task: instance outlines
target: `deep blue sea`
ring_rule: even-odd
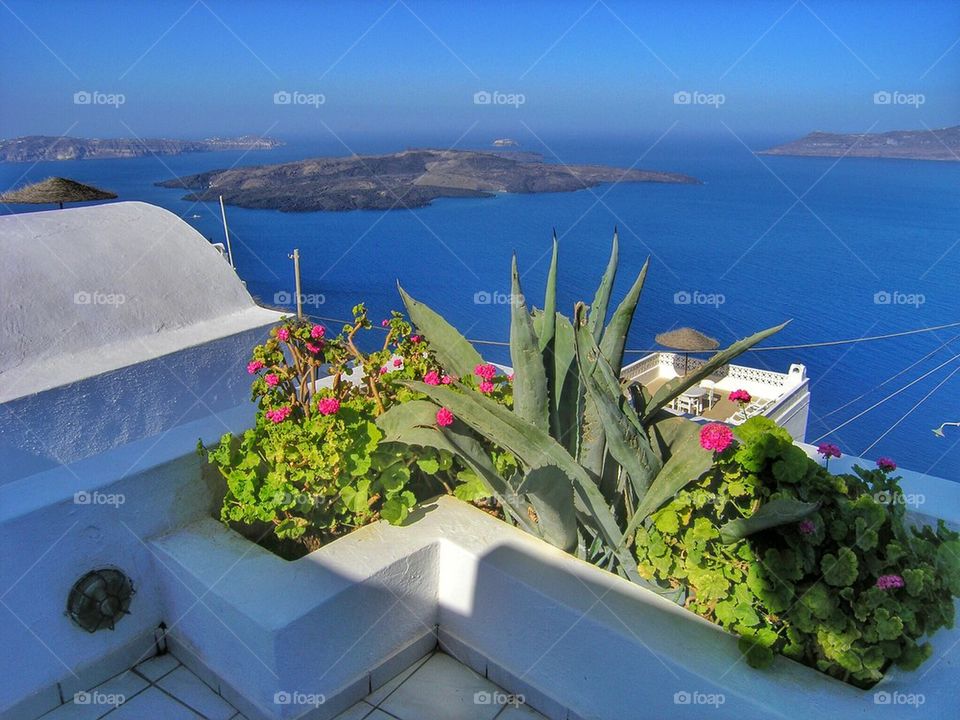
[[[272,305],[278,292],[293,291],[292,248],[301,249],[303,292],[324,302],[306,311],[322,316],[345,319],[354,303],[366,302],[376,320],[400,304],[395,281],[444,314],[472,339],[503,340],[508,338],[509,306],[498,301],[509,291],[510,252],[517,251],[527,296],[542,297],[553,227],[561,241],[559,305],[568,312],[577,299],[590,300],[607,258],[614,226],[619,226],[621,249],[620,293],[649,254],[651,269],[628,348],[649,349],[657,332],[689,324],[726,343],[789,318],[792,324],[767,344],[797,344],[879,335],[960,321],[960,163],[850,159],[756,157],[735,138],[660,142],[637,166],[688,173],[704,180],[704,185],[624,184],[571,193],[447,200],[413,211],[290,214],[227,207],[237,270],[255,296]],[[812,441],[931,370],[930,374],[827,438],[850,454],[888,455],[904,467],[960,481],[960,429],[948,429],[946,438],[936,438],[930,430],[946,421],[960,421],[960,332],[959,328],[853,345],[747,354],[740,362],[784,372],[793,361],[805,364],[811,379],[812,407],[807,440]],[[0,189],[58,174],[113,190],[124,200],[147,200],[182,216],[208,238],[223,241],[218,205],[182,201],[182,191],[153,187],[158,180],[235,164],[240,151],[153,158],[0,165]],[[604,163],[628,168],[650,148],[651,138],[617,142],[557,141],[545,155],[551,161]],[[291,144],[273,151],[246,153],[240,164],[263,164],[325,154],[344,154],[343,147],[318,142]],[[380,141],[353,145],[360,153],[396,151],[405,144]],[[508,361],[504,348],[487,347],[490,360]],[[16,206],[18,212],[45,208]]]

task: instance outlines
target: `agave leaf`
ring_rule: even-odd
[[[642,522],[690,482],[698,478],[712,466],[713,456],[699,445],[699,425],[687,419],[671,416],[651,426],[650,432],[654,446],[659,453],[663,464],[661,469],[642,498],[622,537],[621,545],[629,545],[633,534]]]
[[[581,426],[581,409],[583,405],[583,391],[576,366],[575,332],[569,319],[559,313],[555,315],[556,333],[553,344],[553,384],[551,392],[551,435],[563,445],[571,456],[577,456]]]
[[[572,480],[561,470],[552,464],[529,470],[517,489],[518,494],[528,499],[536,515],[536,523],[539,527],[541,537],[555,546],[570,552],[575,550],[577,543],[577,528]]]
[[[514,412],[520,417],[545,431],[549,431],[549,404],[547,380],[542,356],[539,347],[537,337],[521,288],[515,254],[512,263],[512,290],[510,344],[511,357],[514,373],[513,389],[514,395]],[[541,324],[547,319],[545,315]]]
[[[518,523],[522,527],[533,535],[541,534],[531,522],[526,510],[526,503],[521,502],[517,491],[497,473],[488,455],[463,423],[456,422],[451,426],[441,429],[434,423],[437,407],[434,403],[426,400],[412,400],[392,407],[376,419],[376,424],[384,433],[383,441],[444,450],[457,455],[484,483],[490,493]]]
[[[543,352],[547,350],[555,335],[556,295],[556,290],[558,259],[558,242],[555,230],[553,236],[553,246],[551,262],[548,273],[544,301],[542,320],[538,331],[539,343],[539,349]],[[548,365],[545,352],[545,365]]]
[[[590,331],[596,341],[600,342],[607,313],[610,298],[616,275],[618,260],[618,234],[615,228],[613,239],[611,253],[606,269],[596,292],[589,314],[589,325]]]
[[[574,491],[587,524],[596,530],[606,544],[618,553],[619,569],[630,581],[645,584],[637,571],[635,558],[624,548],[617,548],[621,535],[616,519],[596,485],[596,481],[547,433],[520,418],[508,409],[472,390],[456,391],[448,386],[434,386],[416,381],[404,381],[405,385],[432,398],[452,411],[454,415],[495,444],[512,452],[530,469],[554,464],[573,481]]]
[[[623,364],[623,356],[626,341],[640,297],[645,281],[649,265],[649,257],[644,263],[636,279],[628,292],[616,309],[599,342],[601,351],[612,367],[616,369],[618,376]]]
[[[645,425],[660,410],[685,391],[708,377],[714,372],[725,365],[761,341],[779,331],[788,324],[788,321],[783,324],[766,329],[737,342],[717,353],[698,369],[682,377],[675,378],[662,386],[655,394],[647,406],[646,411],[642,419]]]
[[[604,430],[608,452],[628,474],[637,498],[643,498],[651,482],[661,467],[660,461],[655,454],[645,433],[628,419],[627,412],[633,411],[620,409],[622,397],[618,383],[611,390],[608,376],[605,393],[595,376],[604,374],[599,369],[603,359],[588,329],[581,326],[577,331],[577,353],[579,370],[589,399],[598,416]]]
[[[587,393],[584,400],[584,406],[581,418],[580,441],[577,458],[579,463],[590,473],[598,478],[602,475],[604,461],[606,453],[606,440],[604,426],[594,399],[591,395]],[[585,326],[593,338],[589,320],[593,317],[593,310],[587,311],[587,307],[580,301],[575,307],[574,317],[575,341],[579,338]]]
[[[483,363],[483,359],[470,342],[441,316],[426,305],[412,298],[398,283],[398,289],[408,314],[412,322],[430,343],[432,350],[443,367],[448,371],[460,377],[470,377],[477,365]]]
[[[729,521],[720,528],[721,540],[724,544],[730,544],[750,535],[765,529],[798,521],[817,510],[819,504],[800,501],[793,498],[782,497],[770,500],[761,506],[748,518],[741,518]]]

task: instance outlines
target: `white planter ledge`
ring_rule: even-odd
[[[219,686],[223,695],[251,718],[332,717],[426,653],[438,640],[446,651],[511,692],[525,694],[528,703],[554,720],[595,718],[609,720],[644,717],[711,718],[898,718],[915,708],[903,703],[922,697],[925,717],[953,717],[958,673],[957,629],[934,636],[935,657],[915,673],[892,672],[873,691],[860,691],[780,656],[769,671],[754,671],[742,660],[734,637],[652,593],[572,557],[453,498],[441,497],[418,508],[416,520],[403,528],[381,523],[364,528],[299,560],[287,563],[208,518],[153,542],[172,646],[184,662]],[[276,692],[324,695],[327,702],[315,709],[273,702]]]

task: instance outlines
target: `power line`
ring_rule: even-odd
[[[906,385],[880,400],[843,423],[839,425],[812,441],[811,444],[815,444],[826,437],[848,425],[873,409],[884,403],[941,368],[960,357],[960,354],[957,354],[912,381]]]
[[[859,454],[863,456],[878,443],[918,407],[924,402],[952,377],[960,371],[960,367],[957,367],[915,404],[902,416],[885,431],[870,445]]]
[[[942,325],[878,335],[847,339],[775,346],[756,347],[752,348],[747,352],[778,351],[815,348],[854,344],[883,340],[952,328],[960,326],[960,321]],[[505,347],[509,347],[509,342],[492,340],[468,339],[473,344]],[[653,348],[649,349],[626,349],[623,353],[638,354],[648,354],[656,352],[664,352],[665,348]],[[309,317],[336,323],[351,324],[352,321],[316,315],[309,315]]]
[[[948,345],[957,340],[960,336],[955,336],[945,341],[939,346],[897,373],[840,406],[824,414],[819,416],[821,420],[835,414],[897,378],[931,357],[937,353]]]

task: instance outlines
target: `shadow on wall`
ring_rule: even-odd
[[[0,424],[0,466],[5,468],[0,485],[88,457],[148,437],[160,438],[171,429],[205,418],[217,419],[217,415],[243,405],[247,406],[251,421],[256,407],[249,403],[250,379],[245,370],[251,347],[267,339],[269,327],[250,330],[8,402],[0,406],[0,416],[7,419]],[[228,429],[221,423],[223,433]]]

